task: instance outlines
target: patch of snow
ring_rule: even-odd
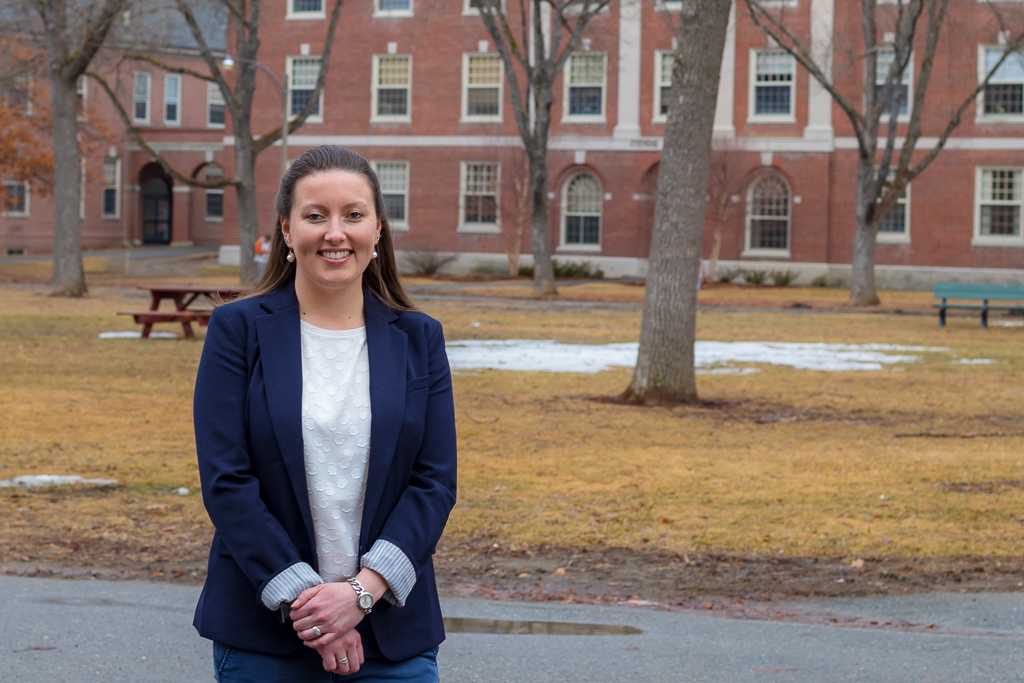
[[[141,338],[141,331],[115,331],[113,332],[104,332],[97,335],[101,339],[137,339]],[[178,334],[166,332],[151,332],[150,338],[177,338]]]
[[[746,374],[757,370],[752,368],[739,369],[728,367],[731,363],[758,363],[821,371],[880,370],[886,365],[917,362],[920,356],[907,354],[947,350],[942,348],[883,344],[868,344],[860,345],[782,342],[724,342],[698,341],[695,345],[695,361],[698,371],[717,374]],[[459,340],[446,343],[449,362],[454,370],[494,369],[522,371],[597,373],[616,367],[631,367],[637,363],[638,343],[615,343],[603,345],[565,344],[549,340],[505,340]]]
[[[31,488],[73,485],[92,485],[103,486],[116,485],[119,481],[115,479],[86,479],[76,475],[60,475],[45,474],[41,475],[22,475],[10,480],[0,480],[0,488],[18,487]]]
[[[965,358],[963,359],[959,359],[952,361],[952,364],[971,365],[981,365],[994,364],[999,362],[993,359],[986,359],[982,358],[970,359]]]
[[[1024,321],[992,321],[988,324],[991,326],[1016,327],[1024,326]]]

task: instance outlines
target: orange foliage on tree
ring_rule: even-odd
[[[0,38],[0,174],[5,180],[36,181],[44,188],[52,187],[53,163],[52,147],[47,136],[50,123],[49,108],[38,96],[35,74],[39,66],[37,57],[21,44]]]

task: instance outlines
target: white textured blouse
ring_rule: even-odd
[[[367,477],[371,429],[369,363],[365,327],[349,330],[325,330],[301,321],[302,399],[301,412],[304,456],[308,494],[314,529],[320,576],[327,581],[342,581],[357,574],[360,568],[359,547],[360,528]]]

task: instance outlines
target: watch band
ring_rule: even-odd
[[[373,595],[363,587],[359,581],[355,578],[351,578],[346,581],[353,587],[357,595],[357,603],[366,615],[371,614],[374,601]]]

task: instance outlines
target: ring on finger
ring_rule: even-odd
[[[340,659],[339,662],[341,665],[347,665],[348,663],[348,658],[346,657],[344,657]]]
[[[314,632],[315,637],[319,638],[323,635],[321,631],[318,626],[313,626],[312,628],[313,634]]]

